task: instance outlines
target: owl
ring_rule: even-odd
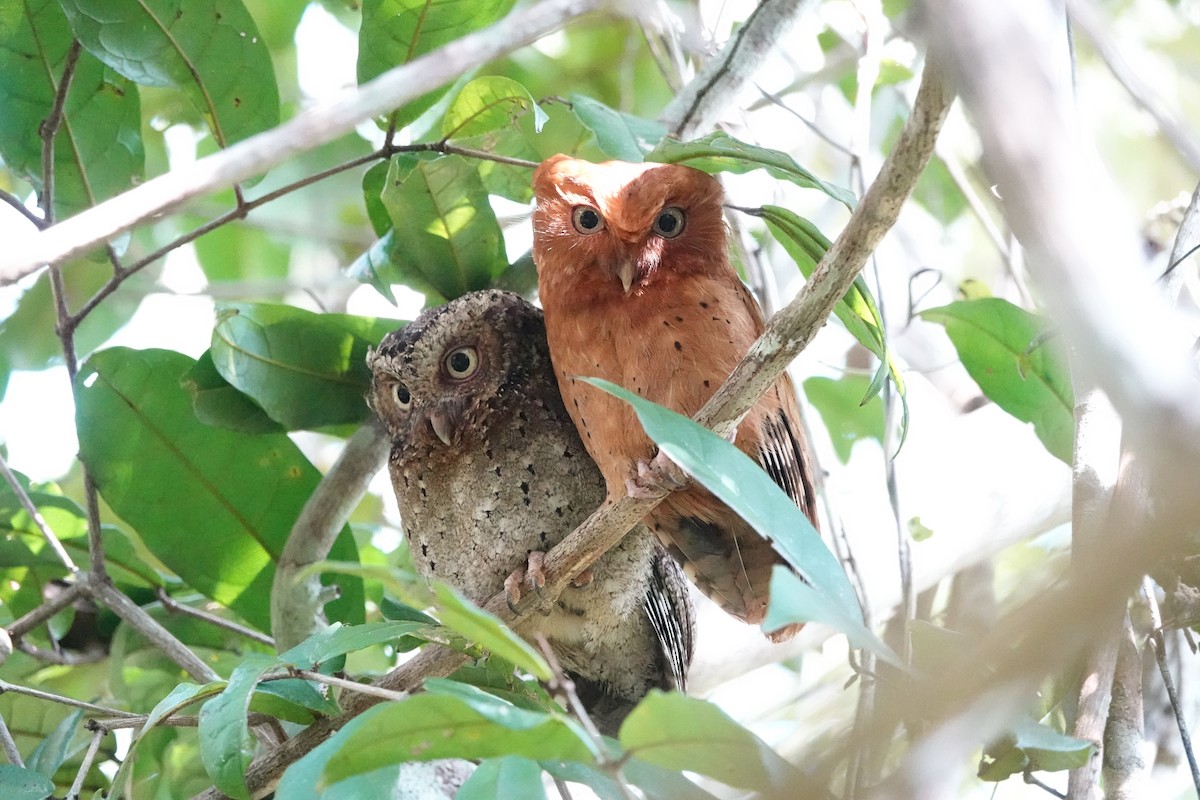
[[[551,355],[563,399],[587,449],[603,473],[609,495],[654,495],[686,484],[677,468],[660,458],[629,405],[578,379],[599,376],[690,418],[705,404],[764,329],[763,314],[728,260],[721,185],[710,175],[682,165],[610,162],[597,164],[558,155],[543,162],[534,173],[533,251]],[[735,617],[756,624],[766,615],[771,568],[784,560],[743,519],[701,487],[693,485],[670,493],[646,520],[699,587]],[[763,468],[816,525],[813,468],[792,383],[785,374],[739,424],[734,443]],[[798,626],[778,631],[772,638],[789,639]]]
[[[427,577],[442,580],[481,605],[504,585],[515,593],[527,573],[536,587],[541,555],[560,541],[601,504],[606,495],[604,479],[586,451],[564,406],[553,375],[541,312],[517,295],[499,290],[471,293],[424,313],[409,325],[388,335],[367,358],[373,375],[369,401],[393,441],[388,466],[414,564]],[[684,688],[693,649],[694,612],[680,568],[641,524],[566,589],[546,614],[535,614],[517,628],[530,641],[543,634],[601,730],[612,734],[633,705],[651,688]]]

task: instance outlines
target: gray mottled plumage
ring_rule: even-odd
[[[606,495],[605,482],[583,446],[561,400],[551,366],[541,312],[514,293],[483,290],[424,313],[408,326],[389,335],[367,359],[373,373],[371,403],[393,440],[389,469],[414,563],[427,576],[449,583],[478,603],[502,589],[506,577],[525,566],[530,552],[549,550],[602,503]],[[567,588],[547,615],[533,615],[518,631],[530,640],[539,632],[548,639],[564,669],[575,679],[582,700],[602,729],[613,733],[630,708],[651,688],[682,688],[691,658],[694,611],[680,569],[641,525],[591,567],[592,582]]]

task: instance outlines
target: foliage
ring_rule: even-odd
[[[423,692],[376,706],[348,721],[284,772],[277,797],[384,796],[413,761],[456,757],[480,762],[460,797],[538,797],[549,777],[588,785],[600,798],[623,797],[622,780],[649,797],[708,797],[714,783],[781,797],[805,779],[781,743],[801,725],[786,713],[771,726],[742,724],[712,701],[654,690],[628,717],[615,740],[598,738],[567,711],[542,654],[446,585],[420,596],[403,570],[405,554],[379,552],[390,529],[371,497],[343,524],[320,572],[333,597],[324,607],[328,627],[282,654],[254,635],[271,633],[275,574],[293,527],[331,461],[321,448],[348,438],[368,418],[366,352],[418,307],[398,308],[415,292],[427,307],[489,286],[533,290],[524,213],[532,164],[561,150],[589,157],[681,163],[726,177],[758,198],[733,217],[783,266],[775,275],[811,277],[832,245],[824,230],[859,199],[835,180],[827,157],[812,161],[722,130],[679,142],[659,118],[682,75],[662,76],[664,39],[623,18],[588,18],[540,44],[472,70],[336,142],[309,151],[254,181],[144,224],[102,249],[23,282],[0,320],[0,398],[20,372],[68,367],[79,461],[61,480],[0,482],[0,613],[8,628],[84,578],[74,569],[99,570],[147,616],[138,620],[83,595],[19,631],[18,648],[0,664],[2,683],[97,703],[109,712],[73,710],[9,690],[0,706],[26,764],[0,764],[0,796],[34,800],[63,794],[77,778],[84,794],[175,799],[213,786],[233,798],[249,797],[245,769],[260,749],[251,713],[301,727],[341,718],[355,693],[323,686],[321,675],[341,671],[365,682],[388,670],[399,654],[430,642],[448,644],[475,659],[449,678],[426,680]],[[362,84],[506,16],[513,0],[366,0],[361,4],[212,0],[112,4],[96,0],[29,0],[0,8],[0,189],[42,226],[102,203],[149,178],[293,119],[312,101],[299,76],[320,54],[296,54],[302,23],[357,31],[356,79]],[[865,622],[855,587],[813,526],[736,446],[611,384],[603,387],[633,404],[645,429],[670,457],[775,543],[794,569],[776,568],[766,630],[802,621],[822,623],[891,666],[904,662]],[[1048,452],[1070,464],[1074,405],[1067,363],[1045,319],[1006,300],[986,297],[924,309],[918,317],[942,325],[958,359],[988,399],[1035,430]],[[847,339],[869,354],[858,372],[811,378],[803,384],[843,465],[867,447],[895,457],[911,425],[905,367],[883,313],[881,282],[859,277],[834,310]],[[109,340],[181,274],[168,255],[191,258],[215,314],[190,348]],[[1091,751],[1048,725],[1029,721],[985,751],[982,780],[1077,767]],[[831,15],[814,43],[829,71],[819,79],[849,109],[860,75],[839,53],[850,46]],[[939,161],[918,187],[917,203],[948,227],[969,204]],[[888,59],[872,88],[898,126],[914,70]],[[85,716],[114,720],[138,714],[129,752],[118,758],[109,738],[89,756]],[[214,673],[191,676],[147,631],[162,629]],[[171,611],[177,605],[209,609],[232,629]],[[156,337],[178,323],[160,315]],[[195,728],[167,724],[190,714]]]

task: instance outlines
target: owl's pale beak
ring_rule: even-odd
[[[443,409],[435,409],[429,413],[428,419],[433,430],[440,440],[447,446],[451,445],[457,421],[457,417],[449,413]]]
[[[617,274],[621,281],[625,294],[629,293],[633,280],[635,272],[635,265],[631,259],[626,258],[621,261],[617,269]]]

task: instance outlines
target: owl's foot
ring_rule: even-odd
[[[504,585],[506,596],[506,602],[510,610],[518,614],[516,604],[520,602],[523,595],[522,585],[527,584],[540,599],[546,582],[543,568],[545,553],[541,551],[530,551],[526,567],[515,569],[505,580]],[[547,616],[550,612],[550,608],[543,608],[540,613]]]
[[[571,586],[575,588],[582,588],[587,586],[594,581],[594,575],[592,569],[589,567],[585,569],[571,581]]]
[[[685,488],[691,483],[691,479],[679,466],[660,450],[651,461],[639,460],[637,464],[637,475],[626,479],[626,490],[628,495],[640,499],[657,499],[671,492]]]

